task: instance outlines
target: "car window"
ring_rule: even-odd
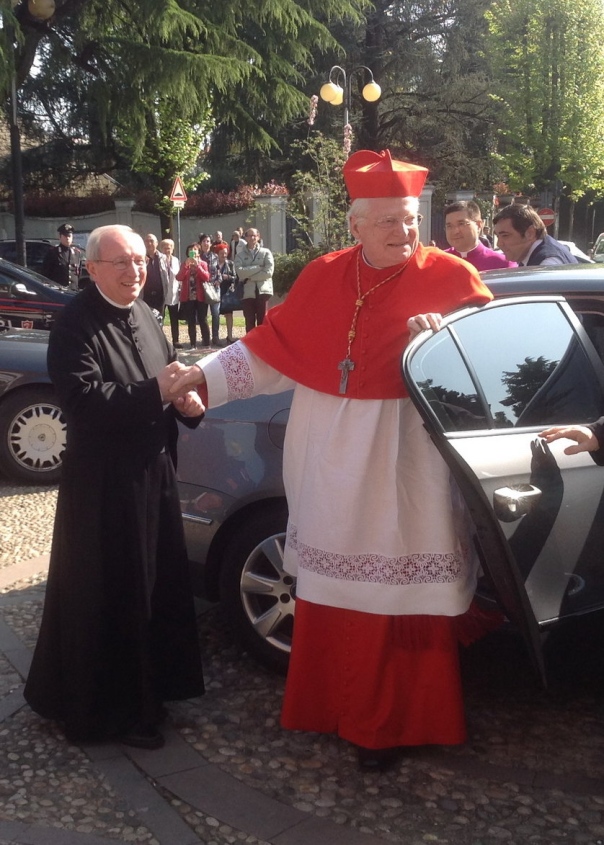
[[[38,269],[42,266],[46,255],[51,246],[50,244],[30,242],[26,244],[26,254],[27,266]]]
[[[586,332],[595,348],[601,360],[604,362],[604,314],[593,312],[587,312],[579,311],[578,315]]]
[[[445,432],[549,425],[556,423],[587,422],[598,418],[604,408],[604,393],[590,361],[577,337],[573,326],[558,303],[539,303],[517,303],[479,311],[454,323],[437,333],[418,350],[411,363],[412,376]]]
[[[14,242],[8,242],[6,243],[0,243],[0,256],[6,260],[16,263],[17,256],[16,251],[16,246]]]

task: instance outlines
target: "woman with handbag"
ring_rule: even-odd
[[[208,307],[205,301],[204,284],[208,283],[210,276],[207,264],[199,259],[199,244],[192,244],[187,247],[187,257],[183,262],[176,278],[181,283],[180,304],[182,314],[187,323],[190,345],[191,350],[196,348],[196,341],[197,322],[199,322],[202,336],[202,344],[205,348],[210,346],[210,336],[207,321],[207,311]]]
[[[227,344],[231,344],[235,342],[233,335],[233,311],[242,309],[242,305],[240,299],[241,287],[234,269],[233,262],[227,259],[228,252],[228,248],[222,248],[217,252],[218,260],[218,269],[220,280],[221,296],[220,313],[225,315],[225,319],[227,332]]]
[[[212,346],[219,347],[223,345],[219,339],[220,313],[220,278],[218,272],[218,259],[216,254],[212,250],[212,239],[210,235],[201,233],[200,238],[200,259],[207,264],[210,276],[205,288],[206,318],[208,306],[211,314],[212,330]]]

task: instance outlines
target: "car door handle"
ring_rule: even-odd
[[[501,488],[495,491],[493,495],[494,510],[498,519],[504,522],[512,522],[517,520],[532,510],[537,504],[541,497],[541,490],[530,484],[519,484]]]

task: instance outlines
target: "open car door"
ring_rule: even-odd
[[[540,631],[561,618],[604,606],[604,574],[599,563],[604,542],[604,469],[597,467],[587,453],[566,457],[562,440],[550,447],[536,435],[547,426],[593,422],[604,413],[604,367],[573,311],[560,296],[506,298],[447,316],[439,332],[422,332],[407,348],[402,359],[403,379],[432,439],[455,477],[475,524],[485,570],[507,617],[522,633],[540,675],[545,680]]]

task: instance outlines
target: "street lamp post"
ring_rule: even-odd
[[[372,71],[367,66],[359,66],[354,68],[347,74],[343,67],[336,65],[331,68],[329,75],[329,81],[320,88],[320,98],[334,106],[344,104],[344,148],[347,155],[350,153],[352,133],[352,129],[349,122],[349,114],[351,107],[352,91],[351,91],[353,75],[358,72],[364,72],[369,75],[370,81],[363,86],[362,93],[363,99],[368,102],[375,102],[381,97],[381,88],[374,80]]]
[[[17,48],[14,28],[11,23],[7,28],[7,40],[12,47],[13,67],[11,75],[8,111],[11,157],[11,174],[14,214],[15,242],[17,263],[25,267],[26,263],[23,183],[21,141],[18,120],[18,106],[16,60]],[[27,12],[31,19],[39,23],[48,22],[55,12],[55,0],[27,0]],[[16,12],[25,5],[18,0],[12,0],[12,7]]]

